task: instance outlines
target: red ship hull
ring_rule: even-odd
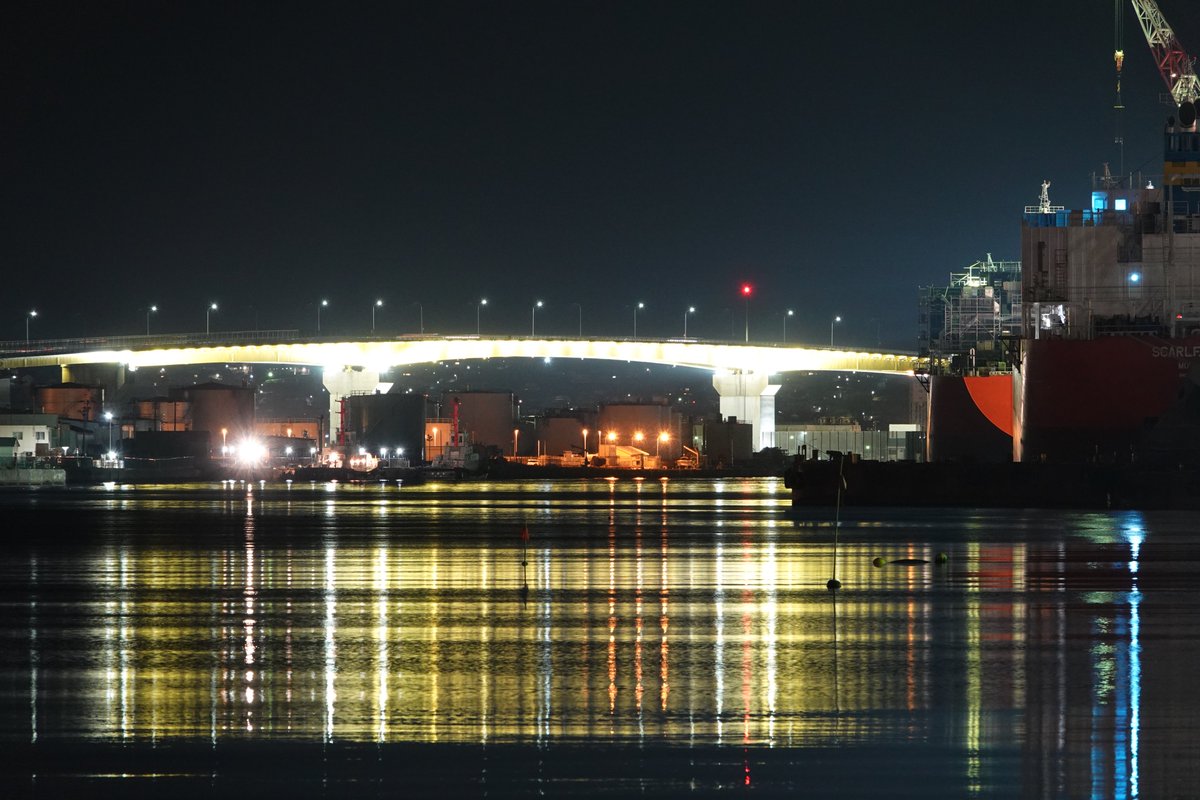
[[[1169,451],[1185,452],[1191,448],[1190,429],[1195,427],[1186,407],[1193,381],[1189,379],[1194,364],[1200,362],[1200,337],[1173,339],[1150,336],[1113,336],[1084,341],[1047,339],[1023,341],[1020,367],[1014,375],[1015,454],[1020,461],[1098,461],[1122,463]]]

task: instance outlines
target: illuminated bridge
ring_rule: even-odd
[[[303,338],[295,331],[255,331],[206,335],[144,336],[0,343],[0,367],[6,370],[60,366],[64,382],[98,383],[115,388],[123,383],[127,371],[151,367],[221,363],[300,365],[323,368],[323,382],[330,394],[332,430],[339,429],[339,400],[348,394],[375,390],[381,373],[392,367],[463,360],[504,358],[599,359],[689,367],[712,371],[722,413],[751,423],[757,446],[773,441],[777,384],[771,378],[791,371],[850,371],[908,375],[928,369],[928,361],[910,353],[861,351],[796,344],[738,343],[691,339],[626,339],[547,337],[414,336],[365,338],[356,340]]]

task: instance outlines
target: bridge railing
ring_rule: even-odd
[[[270,344],[295,341],[301,338],[298,330],[257,330],[253,331],[224,331],[205,334],[201,333],[166,334],[107,337],[88,337],[64,339],[0,341],[0,356],[19,356],[42,355],[93,350],[110,350],[192,347],[233,344],[238,345]]]

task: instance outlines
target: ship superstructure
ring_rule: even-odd
[[[952,272],[947,285],[920,287],[918,291],[918,350],[922,356],[931,356],[936,360],[947,358],[955,372],[1004,371],[1008,370],[1006,340],[1019,334],[1021,327],[1021,265],[1019,261],[994,260],[989,252],[985,259],[971,263],[962,272]]]

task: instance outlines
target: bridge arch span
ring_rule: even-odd
[[[351,392],[373,389],[380,373],[394,367],[451,361],[506,358],[615,360],[713,370],[714,385],[721,397],[721,413],[750,422],[758,448],[774,433],[774,396],[779,387],[771,382],[771,376],[793,371],[856,371],[909,376],[928,368],[928,360],[911,353],[855,350],[798,345],[748,344],[682,339],[636,339],[436,336],[336,341],[287,341],[245,344],[223,342],[185,346],[139,346],[117,349],[104,347],[102,339],[91,349],[0,357],[0,367],[11,369],[59,366],[68,377],[72,367],[109,364],[125,370],[194,364],[241,363],[322,367],[331,402],[330,419],[335,421],[339,412],[338,399]]]

